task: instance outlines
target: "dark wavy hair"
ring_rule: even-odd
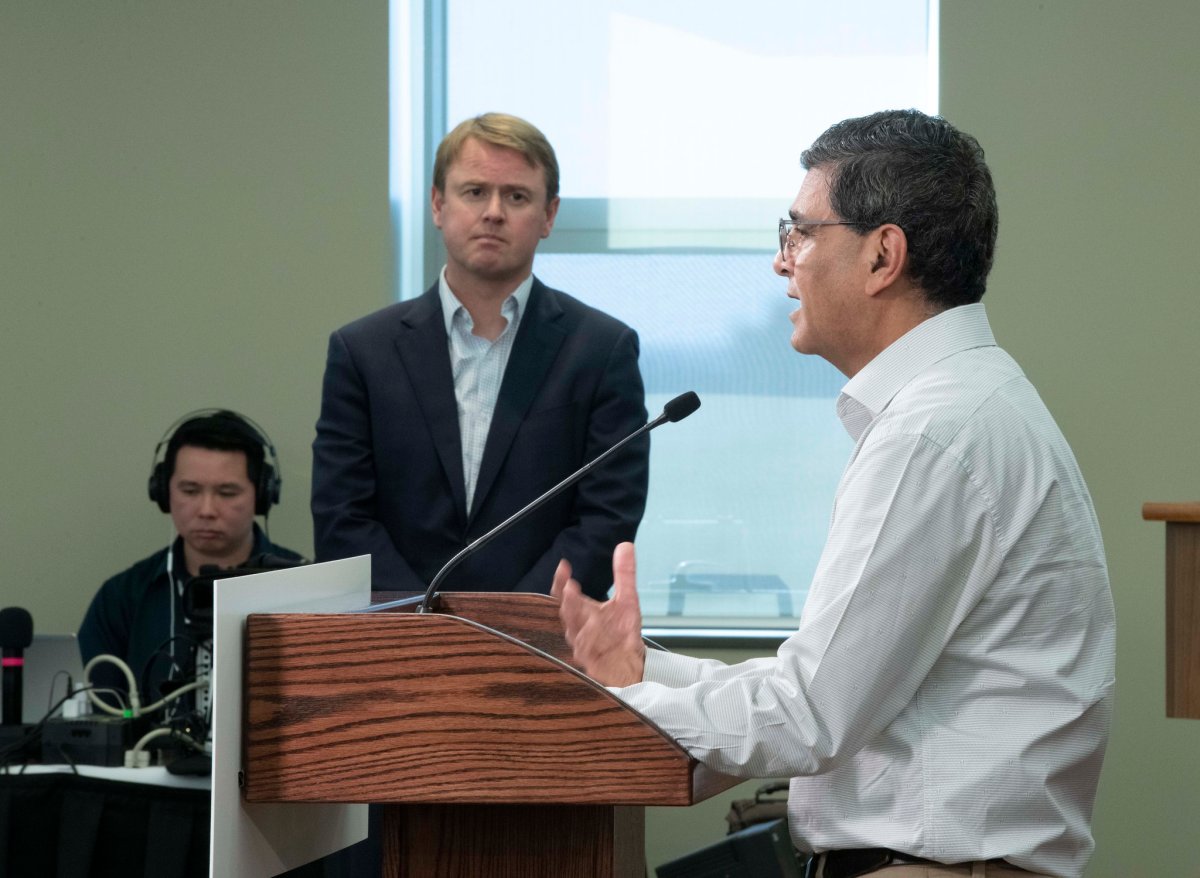
[[[827,129],[800,157],[804,169],[823,168],[831,172],[830,200],[833,210],[861,234],[886,223],[898,225],[908,238],[908,277],[922,289],[928,302],[939,311],[981,300],[993,262],[998,226],[998,213],[992,178],[978,141],[941,118],[912,109],[887,111],[842,121]]]

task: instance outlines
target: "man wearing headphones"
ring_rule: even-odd
[[[177,536],[171,544],[106,581],[92,601],[77,636],[85,663],[100,654],[114,655],[129,665],[143,695],[157,699],[162,683],[171,678],[193,647],[184,618],[184,583],[201,572],[201,567],[280,566],[246,562],[268,555],[286,562],[303,562],[299,554],[270,542],[254,520],[256,515],[266,516],[279,499],[280,477],[275,449],[263,431],[247,418],[229,410],[208,409],[190,413],[172,425],[156,447],[149,485],[150,499],[171,516]],[[113,664],[100,663],[90,675],[95,685],[127,690],[127,681]]]

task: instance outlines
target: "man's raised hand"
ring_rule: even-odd
[[[622,686],[642,681],[645,649],[641,634],[642,622],[636,582],[636,557],[633,543],[625,542],[616,547],[613,558],[614,588],[612,598],[606,602],[595,601],[583,594],[578,582],[571,578],[571,566],[566,560],[561,561],[555,573],[551,594],[560,600],[560,614],[567,642],[572,648],[576,659],[588,675],[605,685]]]

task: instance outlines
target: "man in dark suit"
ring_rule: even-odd
[[[431,197],[433,219],[443,236],[448,259],[438,282],[418,298],[392,305],[343,327],[331,336],[314,452],[312,507],[317,558],[326,561],[370,552],[375,589],[420,592],[455,553],[646,422],[637,333],[619,321],[539,282],[531,273],[537,243],[550,234],[558,207],[558,167],[552,147],[535,127],[511,115],[487,114],[462,122],[438,146]],[[587,592],[601,598],[611,583],[612,546],[633,538],[644,508],[648,476],[648,438],[630,445],[512,530],[464,561],[445,581],[446,590],[549,592],[556,563],[566,557]]]

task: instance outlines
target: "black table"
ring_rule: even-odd
[[[128,769],[79,766],[77,775],[69,766],[30,766],[24,770],[17,766],[0,773],[0,878],[185,878],[208,878],[211,796],[207,778],[175,778],[160,768]],[[280,878],[348,878],[358,870],[345,854],[336,854],[284,873]]]
[[[0,878],[137,878],[206,878],[208,871],[210,793],[207,789],[122,781],[58,771],[19,774],[14,772],[0,775]]]

